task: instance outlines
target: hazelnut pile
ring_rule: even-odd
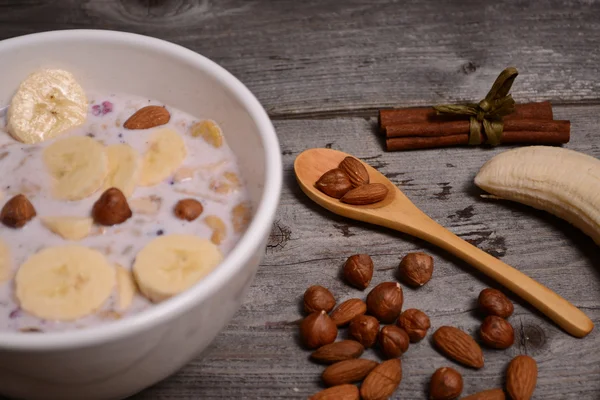
[[[309,399],[357,399],[369,400],[390,398],[400,384],[402,375],[402,365],[400,359],[410,346],[423,340],[431,326],[430,319],[423,311],[416,309],[402,310],[404,300],[402,286],[397,282],[384,282],[372,287],[365,299],[351,298],[338,304],[333,294],[326,288],[318,285],[309,287],[304,294],[303,303],[306,316],[300,324],[300,336],[305,347],[312,350],[311,359],[315,362],[328,365],[320,377],[327,388],[313,395]],[[478,299],[479,309],[485,316],[480,328],[480,342],[493,349],[506,349],[514,344],[514,331],[507,319],[514,311],[513,304],[501,291],[488,288],[481,292]],[[433,335],[432,341],[441,354],[458,363],[477,369],[483,367],[483,353],[479,345],[470,335],[455,327],[440,327]],[[423,252],[408,253],[397,268],[397,280],[413,287],[419,287],[424,285],[432,278],[434,259]],[[459,372],[449,367],[441,367],[434,372],[429,383],[429,400],[448,400],[457,399],[463,391],[463,378]],[[342,277],[347,284],[361,290],[368,289],[373,276],[374,266],[371,257],[366,254],[356,254],[349,257],[342,267]],[[507,380],[506,389],[512,398],[527,399],[531,397],[537,379],[537,364],[530,357],[522,363],[516,356],[509,366],[509,370],[525,366],[531,370],[535,367],[535,374],[527,373],[531,378],[526,383]],[[504,389],[492,389],[471,395],[466,399],[505,399]],[[375,350],[382,362],[360,358],[369,347]],[[346,329],[348,339],[336,341],[340,329]],[[531,393],[511,393],[525,386]]]

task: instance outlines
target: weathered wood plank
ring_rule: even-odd
[[[433,281],[418,290],[405,288],[405,308],[418,307],[430,315],[433,329],[445,324],[455,325],[475,333],[480,323],[473,306],[480,289],[494,284],[462,262],[419,240],[338,217],[311,203],[299,190],[292,175],[292,164],[296,155],[309,146],[330,146],[368,160],[401,187],[416,204],[445,226],[548,286],[586,311],[596,324],[600,323],[600,253],[591,240],[574,228],[556,218],[524,206],[481,199],[471,180],[482,164],[490,157],[506,149],[452,149],[389,153],[382,153],[377,138],[371,131],[373,120],[343,119],[276,121],[276,126],[282,141],[286,178],[281,205],[265,260],[247,299],[235,318],[209,349],[204,360],[197,360],[169,379],[138,395],[134,399],[228,399],[232,398],[265,399],[303,398],[320,388],[319,377],[323,368],[310,362],[307,351],[300,349],[297,340],[297,320],[301,318],[300,303],[304,289],[312,284],[320,284],[330,288],[339,300],[367,295],[345,285],[338,279],[339,269],[346,257],[356,252],[367,252],[373,256],[376,271],[371,288],[378,282],[394,279],[394,269],[401,257],[409,251],[424,250],[435,256],[436,263]],[[503,372],[509,360],[517,354],[525,353],[537,358],[540,370],[534,399],[596,399],[600,397],[600,353],[600,335],[597,329],[584,339],[572,338],[522,302],[516,300],[515,314],[511,319],[517,334],[516,345],[505,351],[485,350],[486,366],[482,371],[472,371],[455,365],[437,353],[427,340],[411,347],[403,357],[404,379],[393,399],[424,399],[428,379],[436,368],[447,364],[463,372],[466,394],[502,385]],[[567,147],[600,157],[599,107],[583,107],[560,107],[556,109],[557,118],[571,118],[573,126],[573,140]],[[365,357],[377,358],[371,350]]]
[[[499,71],[509,65],[517,66],[521,73],[512,91],[519,101],[550,99],[559,102],[600,102],[600,84],[597,79],[600,56],[600,2],[585,0],[567,2],[558,0],[481,2],[476,0],[458,1],[413,0],[400,2],[385,0],[360,0],[260,1],[230,0],[217,1],[199,0],[57,0],[0,1],[0,39],[38,31],[77,28],[95,28],[131,31],[169,40],[197,51],[220,63],[236,75],[253,90],[271,114],[278,117],[316,113],[334,113],[352,110],[371,110],[379,107],[417,105],[481,99]]]

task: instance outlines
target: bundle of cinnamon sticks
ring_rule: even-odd
[[[433,107],[396,109],[379,110],[379,128],[386,138],[386,151],[395,151],[467,145],[469,141],[470,123],[468,119],[452,115],[439,115]],[[554,120],[551,102],[538,102],[515,105],[514,111],[503,118],[504,125],[501,144],[520,144],[557,145],[567,143],[570,138],[570,120]],[[486,144],[485,132],[482,144]]]

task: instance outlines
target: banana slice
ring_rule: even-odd
[[[20,267],[15,277],[16,295],[22,308],[28,312],[40,318],[65,321],[74,320],[90,314],[102,306],[109,297],[115,285],[115,269],[100,252],[79,245],[68,245],[46,248],[31,256]]]
[[[11,260],[10,251],[8,246],[5,242],[0,239],[0,282],[3,282],[9,279],[11,274]]]
[[[7,114],[7,130],[14,138],[24,143],[31,144],[38,143],[55,137],[73,127],[80,125],[85,121],[87,113],[87,99],[84,91],[72,74],[64,70],[52,69],[43,69],[28,76],[20,85],[10,104]]]
[[[187,152],[185,144],[180,135],[172,129],[165,128],[155,131],[150,138],[150,145],[143,157],[139,184],[142,186],[154,186],[172,175],[185,159]]]
[[[56,179],[53,186],[53,194],[57,199],[66,200],[80,200],[96,192],[102,185],[108,172],[108,162],[104,146],[95,140],[85,136],[79,136],[58,140],[46,148],[43,153],[43,160],[51,175]]]
[[[119,265],[116,265],[116,276],[118,295],[118,300],[117,307],[119,311],[124,311],[129,308],[132,303],[134,296],[136,292],[136,285],[131,272]]]
[[[158,237],[150,242],[137,254],[133,268],[133,273],[141,293],[153,302],[160,302],[186,290],[197,282],[211,271],[221,262],[223,257],[218,247],[209,241],[195,236],[177,234]]]
[[[114,187],[120,190],[127,198],[132,195],[137,184],[139,173],[139,168],[141,163],[139,154],[130,146],[126,144],[117,144],[106,147],[106,151],[108,159],[108,174],[105,180],[104,189]]]
[[[42,217],[41,221],[44,226],[52,232],[67,240],[78,241],[90,235],[93,224],[93,218],[85,217],[63,216],[57,216],[53,217]]]

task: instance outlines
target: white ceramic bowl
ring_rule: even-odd
[[[43,67],[64,68],[74,73],[85,89],[130,93],[158,100],[188,113],[212,116],[222,127],[229,144],[238,158],[255,210],[252,222],[236,247],[216,270],[191,289],[140,314],[95,328],[61,333],[25,334],[0,332],[0,393],[7,396],[28,399],[121,399],[133,394],[165,378],[179,369],[205,349],[238,309],[261,261],[280,196],[282,169],[279,144],[273,127],[264,109],[248,89],[226,70],[204,57],[180,46],[149,37],[112,31],[70,30],[29,35],[0,42],[0,107],[8,104],[20,81],[33,71]]]

